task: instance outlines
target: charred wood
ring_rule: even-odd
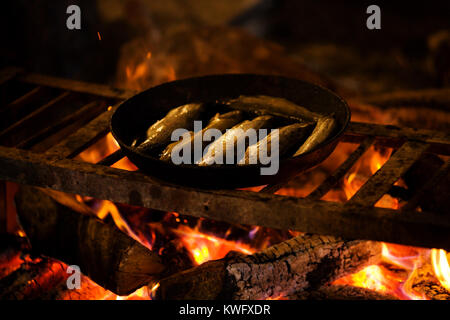
[[[0,234],[0,280],[6,276],[19,268],[25,261],[24,253],[29,247],[28,241],[24,238],[8,234]]]
[[[377,263],[381,256],[381,243],[366,241],[345,241],[338,238],[306,234],[275,245],[259,253],[247,256],[235,254],[229,254],[223,259],[208,262],[200,266],[171,276],[160,281],[160,287],[156,295],[158,299],[263,299],[284,295],[288,295],[304,291],[314,291],[329,282],[347,274],[352,273],[370,264]]]
[[[297,295],[293,295],[288,297],[289,299],[296,300],[398,300],[398,298],[392,295],[380,293],[369,289],[351,286],[349,285],[326,285],[321,287],[317,290],[310,292],[302,292]]]
[[[23,300],[40,299],[49,290],[66,280],[69,275],[65,272],[65,268],[64,264],[58,261],[45,258],[36,263],[25,263],[21,265],[21,267],[4,278],[0,280],[0,299],[5,300]]]
[[[65,282],[58,285],[51,290],[49,290],[46,294],[42,296],[42,299],[47,300],[96,300],[104,298],[108,296],[115,296],[110,292],[105,289],[91,281],[87,277],[83,276],[81,278],[81,288],[77,289],[69,289]]]
[[[56,258],[68,264],[78,265],[83,273],[102,286],[120,295],[126,295],[146,284],[163,271],[164,267],[157,255],[113,226],[102,222],[92,215],[82,214],[66,206],[74,200],[68,197],[64,201],[63,205],[47,194],[35,188],[23,186],[16,197],[16,202],[19,218],[35,252]],[[72,207],[79,207],[79,204],[72,203]]]
[[[412,279],[408,285],[417,295],[432,300],[450,300],[450,291],[445,288],[441,285],[436,277],[431,264],[427,263],[421,266],[414,271],[414,275],[411,277]]]

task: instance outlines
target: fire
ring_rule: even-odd
[[[383,264],[379,265],[371,265],[358,272],[335,281],[336,284],[345,284],[374,290],[383,293],[392,295],[402,299],[427,299],[424,295],[416,293],[413,289],[411,283],[415,276],[417,268],[422,265],[429,255],[429,250],[411,247],[382,243],[383,248],[382,253]],[[362,187],[369,177],[377,172],[391,156],[392,150],[378,150],[373,147],[371,147],[354,166],[343,180],[342,185],[342,191],[345,195],[344,200],[348,200]],[[445,251],[433,249],[431,255],[436,276],[442,284],[449,284],[450,274],[448,267],[448,262],[445,255]],[[374,206],[395,209],[400,207],[399,200],[388,195],[384,195]],[[404,271],[401,277],[384,266],[394,266]],[[332,200],[338,199],[343,197],[336,196],[336,191],[330,192]],[[395,184],[402,184],[401,180]],[[327,199],[327,194],[323,199]]]
[[[426,295],[415,292],[413,284],[419,267],[426,263],[431,264],[437,279],[442,286],[449,290],[450,286],[450,269],[448,257],[445,251],[436,249],[429,250],[405,246],[382,243],[382,262],[377,265],[370,265],[360,271],[337,280],[333,284],[343,284],[370,289],[378,292],[395,296],[402,299],[427,299]],[[267,240],[262,244],[252,246],[253,240],[257,237],[262,235],[262,227],[253,227],[248,230],[245,243],[238,240],[227,240],[231,227],[224,235],[220,236],[201,231],[203,219],[199,219],[194,227],[190,227],[187,220],[174,211],[166,214],[165,219],[172,219],[176,225],[170,228],[170,232],[178,237],[180,243],[189,253],[194,265],[199,265],[205,262],[222,258],[232,250],[244,254],[251,254],[265,248],[271,242]],[[381,168],[391,155],[392,149],[382,150],[372,147],[365,153],[344,178],[339,189],[332,190],[323,197],[324,200],[345,202],[350,199],[373,174]],[[160,223],[148,224],[152,228],[150,237],[144,235],[141,231],[137,232],[122,214],[113,202],[102,200],[95,200],[91,206],[99,218],[105,219],[109,214],[119,229],[152,250],[157,237],[156,232],[168,232]],[[119,149],[118,145],[110,133],[105,138],[82,153],[77,157],[81,160],[95,163]],[[327,176],[319,174],[315,178],[314,183],[298,188],[282,189],[276,193],[305,197]],[[111,293],[104,299],[151,299],[152,294],[160,285],[158,283],[139,289],[131,295],[122,298]],[[385,195],[375,206],[399,209],[399,200]],[[136,170],[136,167],[125,158],[111,166],[127,170]],[[258,192],[262,187],[245,189],[249,191]],[[287,236],[295,236],[300,233],[290,231]],[[82,201],[92,201],[93,199],[78,197]],[[134,70],[135,75],[142,71]],[[340,164],[334,164],[333,170]],[[157,252],[163,252],[162,246]],[[270,238],[269,234],[262,237]],[[148,59],[152,56],[149,52]],[[282,299],[282,296],[274,299]],[[353,151],[349,149],[347,153]]]
[[[120,149],[119,145],[110,132],[105,137],[86,149],[75,158],[76,159],[91,163],[96,163],[100,161],[109,155]],[[132,171],[136,171],[138,169],[126,156],[124,158],[113,164],[111,167]]]
[[[251,248],[250,246],[233,241],[229,241],[221,238],[199,232],[197,226],[194,230],[181,224],[175,231],[181,238],[183,244],[191,253],[197,265],[199,265],[210,260],[214,260],[222,258],[230,251],[237,251],[248,255],[253,253],[257,250]]]
[[[378,150],[372,146],[361,158],[350,171],[346,178],[344,178],[343,185],[343,190],[345,194],[345,199],[347,200],[351,199],[356,192],[365,184],[368,179],[380,169],[389,158],[393,150]],[[385,195],[374,205],[378,207],[397,209],[399,208],[398,200],[388,195]]]
[[[365,288],[374,290],[385,293],[387,292],[387,288],[385,283],[383,283],[384,277],[383,272],[380,266],[376,265],[372,265],[365,268],[359,272],[354,274],[350,275],[350,281],[346,281],[342,279],[335,281],[336,284],[351,284],[351,285]]]
[[[156,85],[165,82],[176,80],[176,75],[174,67],[170,64],[167,63],[167,59],[154,54],[148,50],[143,50],[138,52],[134,52],[123,61],[119,62],[119,68],[120,72],[118,76],[119,77],[117,86],[136,91],[141,91],[147,89],[153,85]]]
[[[440,250],[436,249],[431,249],[431,255],[432,263],[435,274],[441,285],[448,290],[450,290],[450,273],[449,258],[450,254],[441,249]]]
[[[382,243],[382,263],[378,265],[372,265],[367,267],[356,273],[344,277],[335,281],[334,284],[343,284],[370,289],[385,294],[391,295],[401,299],[422,300],[427,298],[423,295],[419,294],[414,291],[411,283],[415,276],[415,272],[426,260],[428,250],[406,246]]]

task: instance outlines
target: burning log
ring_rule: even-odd
[[[81,281],[81,288],[77,289],[68,289],[67,285],[65,282],[58,285],[41,297],[44,300],[95,300],[101,299],[108,295],[108,293],[112,295],[110,292],[97,285],[84,276],[82,276]]]
[[[102,286],[120,295],[127,295],[146,284],[163,271],[164,267],[157,255],[113,226],[102,222],[93,215],[81,214],[71,208],[79,208],[80,204],[73,199],[58,192],[58,199],[63,196],[64,200],[54,200],[55,194],[51,192],[47,194],[38,189],[23,186],[16,196],[16,204],[19,218],[32,246],[33,251],[59,259],[65,263],[79,266],[83,273]]]
[[[306,234],[281,243],[253,255],[244,256],[233,253],[220,260],[211,261],[202,265],[168,277],[160,281],[160,287],[156,295],[157,299],[262,299],[284,295],[289,295],[303,291],[313,291],[333,280],[358,270],[368,265],[379,262],[381,258],[381,243],[375,242],[358,240],[354,241],[345,241],[338,238]]]
[[[425,263],[414,271],[414,273],[408,286],[418,294],[424,296],[428,299],[433,300],[450,300],[450,291],[443,287],[439,282],[433,270],[433,266],[429,263]]]
[[[0,234],[0,279],[6,276],[20,267],[20,265],[25,261],[22,257],[22,250],[28,249],[28,244],[26,239],[16,236],[8,234]]]
[[[37,299],[39,298],[52,288],[65,281],[69,275],[64,271],[65,267],[63,263],[53,260],[44,258],[44,259],[36,263],[25,263],[18,269],[7,276],[0,280],[0,299],[5,300],[10,300]]]
[[[299,294],[288,297],[289,299],[300,300],[398,300],[398,298],[394,296],[387,294],[383,294],[369,289],[357,287],[346,285],[326,285],[321,287],[317,290],[310,292],[302,292]]]

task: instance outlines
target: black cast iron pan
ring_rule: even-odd
[[[330,91],[321,87],[304,81],[269,75],[243,74],[225,74],[199,77],[169,82],[146,90],[127,100],[118,107],[112,116],[110,125],[112,133],[127,157],[143,172],[165,181],[188,186],[206,188],[237,188],[261,185],[278,182],[288,176],[297,174],[318,164],[328,157],[335,148],[339,139],[345,130],[350,120],[350,111],[345,101]],[[325,141],[309,152],[296,157],[280,160],[278,175],[260,175],[260,165],[215,165],[202,167],[194,165],[176,165],[171,162],[162,161],[155,157],[136,151],[131,145],[135,138],[141,136],[151,124],[164,117],[171,108],[194,102],[209,102],[229,98],[236,98],[241,95],[264,95],[284,98],[321,114],[334,114],[337,125],[333,134]]]

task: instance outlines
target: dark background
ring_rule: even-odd
[[[239,7],[236,1],[229,1],[230,10],[237,13],[229,17],[224,17],[224,9],[215,9],[208,5],[202,6],[200,1],[167,1],[169,10],[162,10],[150,0],[123,0],[123,14],[114,19],[106,19],[100,10],[108,10],[108,0],[69,0],[52,1],[12,0],[2,2],[2,15],[1,24],[2,48],[0,54],[0,67],[11,65],[23,67],[30,71],[93,82],[112,83],[115,76],[121,47],[127,42],[152,30],[163,33],[178,24],[187,24],[207,27],[212,24],[242,27],[252,34],[281,44],[294,56],[300,57],[312,68],[338,78],[342,76],[342,69],[348,69],[348,60],[359,59],[352,68],[360,74],[386,72],[398,74],[397,66],[392,67],[390,63],[379,61],[368,67],[364,60],[370,56],[389,56],[394,49],[401,58],[399,64],[406,63],[403,69],[415,70],[414,76],[420,78],[420,86],[442,86],[446,84],[442,77],[431,74],[435,71],[423,70],[422,62],[432,54],[429,44],[430,36],[442,30],[450,30],[450,1],[372,1],[288,0],[277,1],[267,0],[257,1],[252,5]],[[82,30],[71,31],[66,28],[66,7],[71,4],[79,4],[82,12]],[[373,31],[366,28],[366,7],[372,3],[381,6],[382,29]],[[439,64],[448,64],[447,50]],[[408,82],[411,74],[407,72],[404,77]],[[98,40],[97,32],[101,32],[102,42]],[[100,9],[98,2],[105,3]],[[330,60],[336,60],[332,66]],[[321,48],[321,53],[314,52]],[[400,59],[393,56],[391,60]]]

